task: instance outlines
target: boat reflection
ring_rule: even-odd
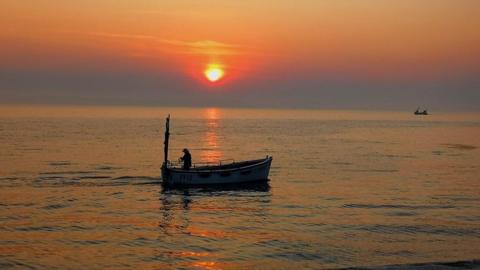
[[[184,187],[180,186],[176,187],[162,186],[162,194],[174,194],[179,195],[183,194],[183,195],[192,193],[196,193],[200,194],[204,193],[221,192],[231,191],[246,192],[269,192],[270,190],[269,179],[264,181],[252,182],[247,183],[235,184],[231,184],[213,185],[193,187],[189,186]]]
[[[268,181],[238,185],[233,185],[211,186],[199,188],[178,188],[172,189],[164,187],[160,193],[160,211],[162,215],[158,226],[165,236],[181,233],[186,233],[191,234],[193,229],[191,219],[197,211],[209,211],[213,209],[222,209],[229,205],[235,204],[236,200],[241,204],[236,211],[261,212],[263,216],[271,201],[271,188]],[[239,200],[248,200],[248,204],[252,204],[254,207],[246,207],[244,203]],[[213,201],[212,197],[217,197]]]

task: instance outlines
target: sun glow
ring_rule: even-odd
[[[215,82],[219,80],[224,76],[224,72],[220,65],[210,65],[205,69],[204,73],[205,77],[211,82]]]

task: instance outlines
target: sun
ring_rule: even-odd
[[[224,70],[218,65],[208,65],[204,72],[205,77],[211,82],[215,82],[221,80],[224,75]]]

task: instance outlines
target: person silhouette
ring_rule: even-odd
[[[192,158],[190,153],[188,149],[186,148],[183,149],[184,156],[180,158],[180,161],[183,161],[183,166],[182,168],[186,170],[190,169],[190,168],[192,164]]]

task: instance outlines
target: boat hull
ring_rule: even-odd
[[[264,159],[234,163],[229,165],[219,166],[202,167],[185,170],[178,168],[169,168],[165,166],[162,167],[162,183],[166,186],[194,186],[217,185],[228,185],[263,181],[267,181],[272,160],[272,157],[267,157]]]

